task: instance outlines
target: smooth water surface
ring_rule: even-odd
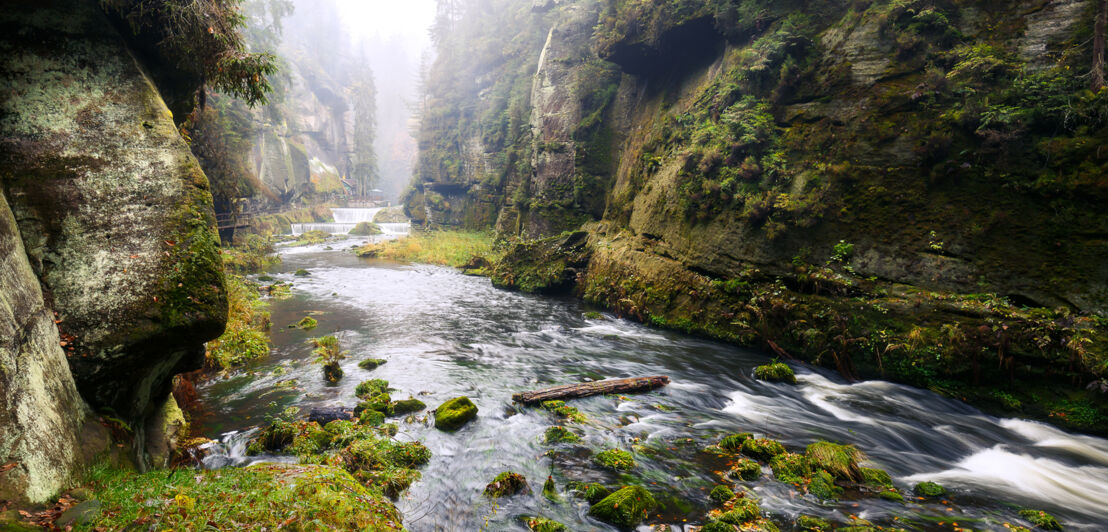
[[[990,417],[968,406],[922,390],[878,381],[850,384],[823,370],[797,366],[798,386],[754,381],[753,368],[770,360],[765,355],[742,348],[653,329],[605,314],[602,319],[585,319],[586,306],[574,300],[544,298],[494,289],[487,279],[464,276],[449,268],[359,259],[343,249],[361,238],[335,244],[282,250],[283,264],[269,275],[294,283],[292,299],[272,302],[274,354],[253,368],[205,384],[200,391],[209,411],[200,422],[201,431],[224,442],[208,466],[248,463],[241,451],[251,428],[287,406],[355,406],[354,387],[362,380],[381,377],[391,382],[394,400],[415,396],[432,408],[453,397],[467,394],[481,409],[478,419],[455,433],[438,432],[424,418],[400,422],[400,439],[422,439],[434,454],[421,479],[398,502],[408,530],[524,530],[519,515],[543,515],[568,524],[571,530],[613,530],[587,516],[587,505],[564,490],[567,480],[619,482],[618,477],[591,467],[589,453],[612,447],[636,450],[637,468],[631,473],[661,495],[666,506],[651,519],[679,530],[700,522],[708,506],[707,495],[727,466],[700,449],[730,432],[748,431],[778,439],[795,452],[819,438],[854,444],[870,458],[867,465],[887,469],[905,494],[916,481],[936,480],[954,492],[947,500],[928,503],[911,498],[907,504],[868,499],[824,503],[773,480],[769,471],[750,486],[768,512],[786,520],[800,514],[821,515],[846,524],[852,515],[881,524],[920,530],[950,530],[953,525],[999,531],[1025,506],[1052,512],[1071,529],[1108,530],[1108,440],[1068,434],[1040,423]],[[512,393],[588,379],[668,374],[673,383],[659,391],[622,397],[603,396],[571,401],[589,420],[573,428],[584,437],[580,446],[560,446],[552,457],[540,442],[545,428],[561,423],[543,410],[512,405]],[[336,386],[325,385],[319,366],[312,365],[306,338],[335,333],[352,356],[343,364],[347,376]],[[526,475],[533,493],[492,503],[481,494],[484,486],[499,472],[510,469]],[[552,474],[562,494],[562,503],[549,502],[539,493],[546,477]],[[319,320],[319,328],[308,332],[285,328],[307,314]],[[385,358],[389,362],[372,372],[357,368],[364,358]],[[309,270],[310,277],[292,277],[298,267]]]

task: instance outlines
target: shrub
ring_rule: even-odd
[[[340,350],[338,339],[333,336],[330,335],[321,337],[309,339],[309,343],[314,347],[313,353],[316,357],[314,363],[321,364],[323,369],[324,375],[328,382],[334,383],[341,379],[343,375],[343,371],[340,366],[340,362],[347,357],[346,352]]]

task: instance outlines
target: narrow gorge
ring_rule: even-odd
[[[0,0],[0,530],[628,530],[653,531],[1102,530],[1108,523],[1108,165],[1108,92],[1104,62],[1108,2],[1099,0],[415,0]]]

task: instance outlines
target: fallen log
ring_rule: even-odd
[[[610,393],[626,393],[648,391],[664,386],[670,382],[669,376],[652,376],[607,380],[559,386],[533,391],[514,394],[513,401],[530,405],[552,400],[578,398]]]

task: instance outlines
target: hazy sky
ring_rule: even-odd
[[[403,35],[405,41],[410,43],[417,39],[425,46],[429,45],[428,29],[433,21],[435,10],[435,0],[335,0],[341,11],[348,30],[356,40],[360,37],[370,39],[377,33],[384,41],[394,35]]]

